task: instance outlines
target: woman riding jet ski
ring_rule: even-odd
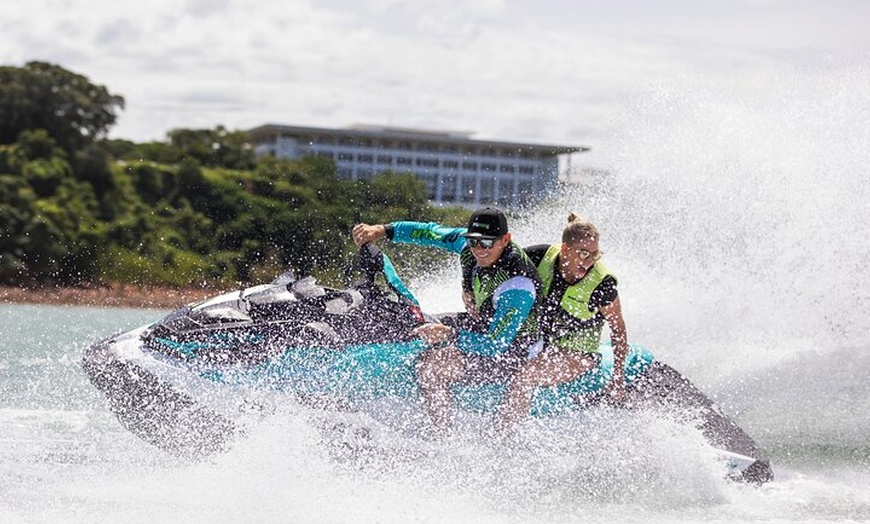
[[[390,397],[413,399],[419,396],[413,363],[426,346],[421,340],[408,340],[408,333],[417,326],[437,319],[422,313],[416,300],[398,277],[388,257],[371,244],[361,249],[356,263],[363,276],[358,283],[344,290],[321,286],[311,277],[297,279],[287,273],[271,283],[229,293],[180,308],[155,323],[101,340],[86,349],[82,363],[92,383],[108,397],[110,408],[130,431],[158,447],[182,455],[203,455],[223,450],[250,424],[263,417],[263,406],[273,403],[275,395],[291,395],[307,403],[323,400],[330,406],[341,405],[343,409],[364,409],[369,401]],[[705,395],[675,370],[655,360],[647,349],[632,344],[626,361],[627,405],[692,411],[709,442],[720,450],[735,478],[763,483],[773,477],[768,460],[750,437],[722,413]],[[595,404],[597,394],[610,380],[614,354],[608,345],[601,345],[602,364],[570,384],[536,391],[531,414],[543,417]],[[466,409],[488,412],[498,405],[504,387],[457,386],[457,402]]]

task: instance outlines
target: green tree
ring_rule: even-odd
[[[104,227],[96,217],[99,206],[95,194],[89,184],[69,178],[62,182],[55,195],[36,201],[38,230],[39,234],[33,244],[33,250],[27,252],[28,264],[44,277],[48,277],[52,280],[70,284],[78,284],[92,281],[98,272],[95,258],[102,250],[105,244]]]
[[[5,172],[21,176],[26,179],[29,184],[39,197],[45,197],[53,195],[64,179],[72,177],[72,169],[67,160],[66,153],[56,146],[55,141],[49,136],[45,130],[22,131],[15,144],[0,146],[0,168]]]
[[[180,194],[192,202],[207,186],[207,182],[200,166],[196,160],[189,158],[182,161],[178,171],[178,183]]]
[[[34,205],[35,197],[32,190],[23,178],[7,174],[0,174],[0,279],[7,281],[14,275],[26,270],[26,253],[31,244],[30,232],[33,224],[35,213]]]
[[[175,129],[168,132],[169,145],[180,153],[182,158],[193,158],[202,166],[244,170],[251,169],[256,165],[256,159],[247,133],[242,131],[229,131],[223,126],[218,126],[214,129]]]
[[[98,196],[110,191],[116,189],[115,179],[111,170],[110,158],[103,148],[95,144],[91,144],[76,153],[74,159],[74,171],[77,179],[90,183]]]
[[[419,218],[423,216],[428,204],[428,191],[425,183],[414,175],[410,173],[401,173],[385,172],[375,177],[371,183],[371,191],[368,196],[370,209],[377,209],[382,211],[403,213],[406,218]]]
[[[22,131],[44,129],[65,150],[71,154],[94,141],[103,137],[116,120],[117,111],[124,108],[124,98],[110,93],[104,86],[94,84],[84,76],[72,72],[52,63],[33,61],[28,63],[22,68],[5,66],[0,68],[0,143],[13,143]]]
[[[111,158],[104,148],[96,144],[91,144],[75,154],[73,170],[77,179],[91,185],[99,203],[99,211],[98,216],[101,220],[110,221],[123,213],[125,202],[118,185],[118,180],[112,170]]]

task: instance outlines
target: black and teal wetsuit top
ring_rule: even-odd
[[[538,331],[546,343],[586,352],[597,352],[605,319],[599,310],[617,300],[617,278],[598,261],[583,278],[571,285],[562,276],[559,270],[559,245],[536,245],[526,248],[526,253],[538,269],[542,282],[543,289],[541,301],[537,313]]]
[[[457,347],[465,353],[487,356],[499,356],[509,351],[515,343],[523,341],[520,337],[528,332],[533,324],[532,317],[540,287],[540,282],[535,266],[520,247],[512,242],[493,265],[486,268],[478,267],[464,236],[466,227],[453,228],[433,223],[405,222],[395,222],[386,226],[387,237],[392,241],[439,248],[460,255],[463,278],[463,291],[472,291],[482,320],[472,329],[460,329]]]

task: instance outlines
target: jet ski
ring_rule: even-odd
[[[153,445],[179,455],[202,456],[226,450],[277,403],[290,397],[310,406],[349,411],[362,410],[378,399],[414,399],[419,396],[414,369],[415,358],[426,348],[422,340],[410,339],[408,333],[421,323],[450,320],[428,315],[398,276],[389,258],[372,245],[360,249],[352,268],[361,275],[359,281],[345,289],[322,286],[312,277],[299,278],[288,272],[272,282],[235,291],[181,307],[154,323],[92,343],[84,352],[83,366],[90,380],[107,398],[110,409],[127,429]],[[753,440],[683,375],[653,357],[648,349],[632,343],[626,362],[627,393],[624,407],[631,409],[664,409],[691,414],[691,419],[727,464],[729,477],[760,484],[774,478],[769,462]],[[603,387],[610,381],[614,353],[608,344],[601,344],[602,365],[564,386],[538,389],[533,400],[532,415],[547,418],[601,403]],[[456,403],[465,410],[490,413],[497,408],[506,385],[455,386]]]

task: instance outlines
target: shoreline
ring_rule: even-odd
[[[154,309],[174,309],[189,303],[198,301],[220,293],[220,289],[206,288],[186,288],[182,289],[162,287],[139,286],[124,284],[112,284],[107,286],[88,288],[66,287],[50,287],[32,288],[9,286],[0,286],[0,303],[85,306]]]

